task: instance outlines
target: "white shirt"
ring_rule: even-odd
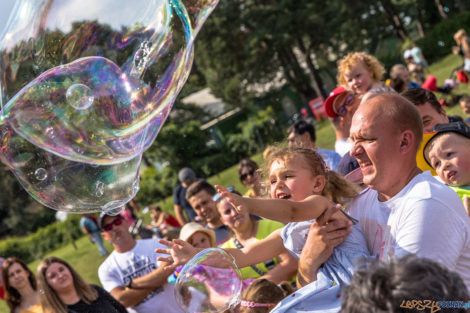
[[[359,220],[363,232],[366,238],[368,248],[372,255],[376,255],[382,260],[388,260],[402,257],[407,254],[413,253],[419,256],[438,261],[445,265],[450,269],[460,274],[470,291],[470,219],[466,213],[462,203],[458,196],[453,190],[441,183],[431,176],[429,171],[416,176],[396,195],[390,200],[383,202],[379,202],[377,190],[367,189],[352,202],[349,213]]]
[[[120,286],[124,287],[129,280],[148,274],[159,266],[156,260],[158,256],[165,256],[154,252],[155,248],[167,248],[159,243],[156,239],[144,239],[136,241],[135,247],[129,251],[122,253],[115,252],[114,250],[100,266],[98,270],[98,275],[104,289],[109,292],[115,288]],[[167,283],[165,285],[152,291],[142,302],[135,306],[127,309],[129,313],[179,313],[183,312],[179,308],[174,297],[174,285]]]
[[[346,137],[342,139],[336,140],[335,145],[335,150],[342,158],[346,153],[350,153],[349,152],[352,147],[352,142],[348,142]]]

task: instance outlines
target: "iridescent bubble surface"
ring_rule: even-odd
[[[5,30],[0,39],[0,70],[3,74],[0,78],[0,159],[11,169],[28,192],[42,203],[55,209],[74,212],[85,212],[107,210],[111,212],[117,211],[138,192],[140,162],[142,154],[153,142],[171,110],[172,105],[188,76],[192,65],[194,38],[205,20],[217,4],[217,0],[105,0],[101,1],[83,0],[18,0]]]
[[[209,248],[200,252],[189,261],[183,268],[179,274],[175,284],[175,297],[180,308],[187,313],[202,312],[222,312],[236,307],[240,301],[240,297],[242,288],[242,280],[241,273],[233,258],[223,250],[218,248]]]

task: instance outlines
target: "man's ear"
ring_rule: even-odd
[[[414,145],[416,141],[416,137],[414,133],[410,130],[406,130],[401,133],[400,149],[400,153],[405,154],[412,150],[414,151],[415,149]]]

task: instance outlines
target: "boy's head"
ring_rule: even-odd
[[[467,96],[463,96],[459,101],[459,103],[464,114],[468,116],[470,116],[470,96],[466,95]]]
[[[461,121],[447,124],[439,124],[434,127],[433,132],[424,134],[423,142],[417,156],[418,164],[422,170],[426,170],[432,167],[443,181],[449,185],[455,186],[470,185],[470,127]]]

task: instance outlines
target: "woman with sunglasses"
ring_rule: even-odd
[[[3,263],[1,269],[1,274],[5,290],[5,300],[10,310],[10,313],[42,313],[43,311],[39,299],[39,295],[37,291],[37,287],[36,280],[32,272],[22,260],[15,257],[9,257]]]
[[[127,312],[125,307],[113,298],[110,294],[100,287],[86,283],[80,275],[65,261],[56,257],[50,257],[42,260],[38,267],[38,284],[41,291],[40,296],[41,303],[46,312],[65,313],[92,313],[96,312],[123,313]]]
[[[238,167],[238,171],[240,182],[250,189],[243,195],[253,198],[263,198],[267,197],[267,193],[265,189],[260,182],[262,181],[260,173],[258,171],[258,166],[256,162],[250,159],[246,158],[241,160]]]

